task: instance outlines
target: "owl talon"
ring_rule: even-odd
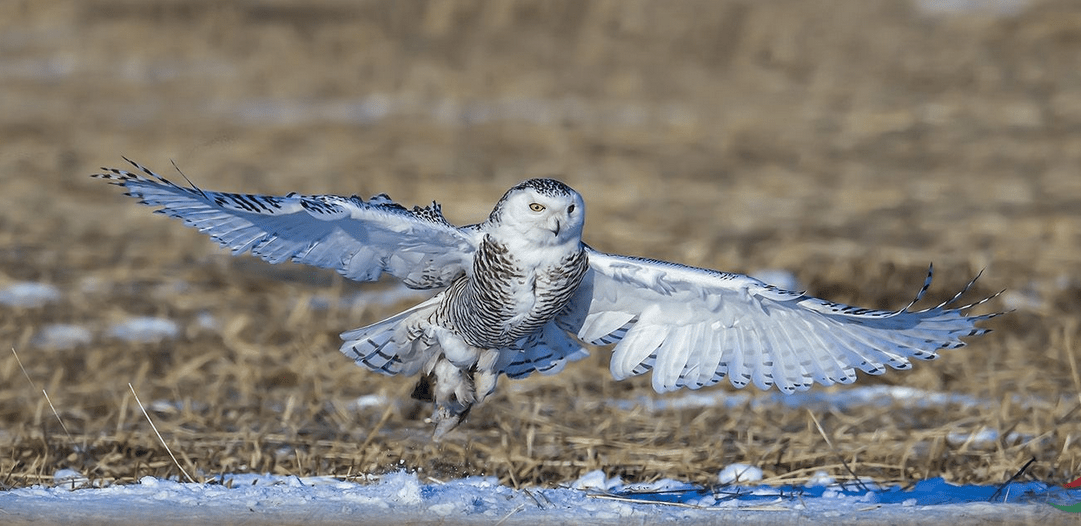
[[[433,412],[432,419],[436,426],[433,436],[433,441],[440,442],[445,435],[455,429],[466,417],[471,409],[472,405],[464,405],[456,402],[452,402],[449,406],[445,405],[437,406]]]

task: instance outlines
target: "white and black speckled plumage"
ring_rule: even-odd
[[[856,368],[870,374],[911,367],[910,358],[934,359],[938,350],[963,346],[962,338],[986,333],[975,324],[998,314],[968,315],[967,310],[991,298],[956,307],[951,306],[969,287],[950,300],[930,309],[882,311],[839,304],[778,288],[746,276],[647,259],[607,254],[593,250],[580,241],[585,213],[582,196],[562,183],[551,179],[531,179],[507,191],[484,223],[456,228],[445,219],[438,204],[407,209],[383,194],[370,198],[290,194],[282,197],[213,192],[174,184],[133,162],[138,173],[108,168],[98,176],[125,187],[129,194],[205,233],[238,254],[248,251],[270,262],[292,261],[334,269],[350,279],[367,281],[388,273],[414,288],[444,288],[436,296],[404,312],[370,326],[343,333],[342,352],[361,366],[383,374],[421,375],[414,396],[435,402],[436,439],[457,426],[472,407],[493,392],[500,373],[516,379],[537,372],[552,373],[586,354],[580,342],[614,346],[610,370],[617,379],[652,371],[652,386],[660,392],[686,387],[695,389],[728,379],[736,388],[752,384],[789,393],[819,384],[850,383],[856,379]],[[922,298],[931,283],[931,271],[915,300]]]

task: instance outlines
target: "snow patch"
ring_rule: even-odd
[[[821,470],[815,472],[805,485],[809,487],[829,486],[835,484],[835,479],[826,472]]]
[[[0,304],[10,307],[30,308],[43,306],[47,304],[54,303],[61,299],[61,293],[59,289],[51,284],[34,282],[16,282],[0,290]]]
[[[392,499],[398,504],[413,505],[417,505],[422,502],[420,485],[415,475],[404,472],[396,472],[385,475],[380,482],[389,492]]]
[[[756,482],[762,480],[763,476],[763,472],[760,468],[745,464],[735,463],[727,466],[718,473],[718,482],[723,485],[736,484],[744,484],[750,482]]]
[[[1029,8],[1032,0],[916,0],[915,4],[918,10],[926,15],[942,16],[951,15],[958,16],[985,15],[1003,17],[1017,16]]]
[[[622,485],[622,481],[620,477],[608,478],[602,470],[593,470],[583,475],[571,484],[571,487],[577,490],[593,490],[605,492]]]
[[[198,313],[195,319],[195,326],[201,330],[211,332],[218,332],[221,328],[221,323],[214,315],[208,312],[204,311]]]
[[[84,487],[89,484],[89,479],[79,472],[72,469],[60,469],[54,473],[53,477],[54,485],[62,488],[66,487],[72,490]]]
[[[432,522],[433,517],[450,524],[467,523],[539,524],[548,523],[600,524],[687,522],[789,522],[798,518],[809,523],[856,515],[865,521],[911,523],[914,516],[935,523],[958,517],[983,517],[996,522],[1026,522],[1031,516],[1058,513],[1047,502],[1081,502],[1081,490],[1056,489],[1039,482],[1013,482],[1002,488],[994,486],[955,486],[939,478],[917,482],[911,489],[880,488],[870,484],[832,483],[826,474],[816,475],[818,485],[706,487],[669,479],[640,484],[624,484],[598,470],[587,473],[572,484],[585,489],[513,488],[499,485],[494,478],[477,477],[423,484],[414,473],[400,472],[361,477],[363,483],[332,478],[238,474],[198,485],[144,476],[137,484],[71,491],[71,482],[82,478],[76,470],[59,470],[54,476],[54,488],[38,486],[0,491],[0,505],[5,521],[54,523],[81,522],[138,524],[143,523],[319,523],[330,518],[355,517],[359,523],[401,523]]]
[[[982,428],[978,431],[973,433],[967,432],[952,432],[947,435],[946,440],[949,445],[953,447],[959,447],[966,444],[970,447],[974,447],[979,448],[993,445],[1000,438],[1000,433],[996,430],[986,428]]]
[[[93,333],[88,329],[79,325],[58,323],[43,326],[33,337],[30,342],[31,347],[48,350],[67,350],[89,345],[93,340]]]
[[[842,410],[857,407],[873,406],[887,408],[892,406],[921,408],[934,407],[949,404],[955,404],[965,407],[976,407],[990,402],[962,394],[930,391],[903,386],[852,386],[839,391],[815,390],[785,394],[774,391],[760,394],[751,394],[747,392],[728,392],[721,390],[710,392],[693,391],[656,397],[644,396],[629,400],[613,400],[610,404],[625,411],[639,407],[652,412],[676,409],[692,409],[702,407],[740,408],[748,404],[753,408],[778,405],[795,408],[810,407],[825,407]]]
[[[110,337],[134,343],[154,343],[177,338],[180,332],[177,323],[169,319],[156,317],[135,317],[113,325],[108,329],[107,333]]]
[[[385,395],[379,394],[369,394],[367,395],[363,395],[355,399],[349,405],[351,409],[361,409],[375,407],[381,408],[392,402]]]

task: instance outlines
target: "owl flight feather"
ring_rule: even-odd
[[[777,388],[784,393],[857,380],[856,369],[872,375],[911,367],[910,358],[935,359],[938,350],[962,347],[964,338],[989,332],[975,324],[1001,314],[968,315],[968,310],[995,297],[953,306],[976,279],[950,300],[928,309],[912,310],[931,284],[932,268],[914,301],[900,310],[886,311],[853,307],[774,287],[748,276],[596,251],[581,242],[585,208],[581,194],[553,179],[530,179],[506,191],[485,222],[461,227],[449,224],[437,203],[408,210],[383,194],[367,199],[329,195],[270,196],[206,191],[193,186],[179,186],[126,158],[136,172],[107,168],[95,176],[124,187],[129,195],[206,234],[237,254],[249,252],[273,264],[287,260],[335,270],[351,280],[372,281],[387,272],[412,288],[443,288],[436,296],[384,321],[342,333],[341,352],[363,367],[387,375],[420,375],[413,397],[433,402],[436,441],[460,424],[473,405],[483,402],[495,389],[499,374],[518,379],[536,372],[551,374],[588,354],[581,344],[614,345],[609,370],[617,380],[652,371],[652,387],[659,392],[708,386],[726,379],[735,387]]]

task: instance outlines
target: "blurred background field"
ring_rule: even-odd
[[[144,475],[180,475],[132,398],[131,382],[182,466],[197,479],[238,472],[350,476],[407,468],[437,479],[487,473],[510,485],[555,485],[597,468],[632,481],[671,477],[708,484],[733,461],[761,466],[770,482],[804,482],[817,471],[901,483],[940,475],[954,482],[999,483],[1036,458],[1022,476],[1056,483],[1074,479],[1081,469],[1081,382],[1077,369],[1081,291],[1081,4],[1064,1],[601,1],[441,2],[84,0],[0,2],[0,342],[19,352],[0,356],[0,489],[50,482],[58,469],[71,468],[98,482],[132,482]],[[122,154],[176,179],[170,160],[205,189],[262,193],[388,194],[407,206],[439,200],[451,222],[479,222],[508,187],[529,176],[554,175],[584,193],[588,207],[586,241],[598,249],[739,272],[786,271],[817,296],[868,307],[903,308],[934,261],[937,277],[927,304],[947,298],[983,268],[971,299],[1008,289],[983,311],[1014,309],[989,323],[995,332],[911,370],[862,380],[865,403],[839,403],[853,386],[813,390],[823,398],[785,404],[776,393],[738,392],[726,387],[658,396],[645,377],[614,383],[603,348],[558,375],[507,383],[442,444],[430,443],[429,408],[407,399],[413,382],[366,373],[337,352],[339,332],[374,322],[424,297],[387,283],[354,284],[326,271],[231,257],[202,236],[136,205],[115,188],[86,177],[102,166],[122,166]],[[913,387],[912,397],[898,396],[892,385]]]

